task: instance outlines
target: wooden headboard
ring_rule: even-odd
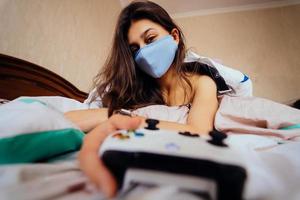
[[[81,91],[68,81],[63,78],[57,74],[37,65],[24,60],[19,59],[11,56],[0,54],[0,98],[12,100],[20,96],[62,96],[75,99],[82,102],[87,98],[87,93]]]

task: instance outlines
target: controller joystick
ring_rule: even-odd
[[[159,120],[153,119],[146,119],[147,127],[145,127],[145,129],[152,130],[158,130],[160,129],[155,126],[159,123]]]
[[[209,134],[211,136],[211,140],[208,140],[208,142],[214,145],[222,147],[227,147],[227,145],[223,142],[225,138],[226,140],[227,136],[226,134],[216,130],[212,130],[214,131],[210,131]]]

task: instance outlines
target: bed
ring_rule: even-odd
[[[32,162],[29,160],[19,160],[11,164],[5,163],[0,164],[0,193],[1,199],[90,199],[95,197],[85,189],[86,180],[79,169],[76,159],[76,155],[80,146],[78,143],[82,138],[76,137],[77,144],[76,149],[67,150],[63,150],[61,155],[50,156],[46,156],[47,159],[43,159]],[[14,100],[23,96],[34,97],[38,98],[42,96],[46,96],[60,105],[71,102],[72,105],[80,105],[87,98],[88,94],[80,90],[67,80],[55,73],[39,65],[8,55],[0,54],[0,100],[3,106]],[[41,152],[41,149],[31,149],[30,152]],[[49,146],[41,144],[46,149],[50,151]],[[18,151],[24,147],[16,145]],[[56,115],[57,120],[65,120]],[[52,113],[45,112],[44,117]],[[53,148],[60,148],[58,144]],[[2,161],[5,155],[1,154]],[[2,122],[0,116],[0,127]],[[1,143],[0,150],[4,143]],[[35,148],[38,147],[34,145],[31,147]],[[28,120],[26,117],[22,120]],[[20,113],[24,112],[22,109]]]
[[[61,96],[70,98],[75,99],[82,102],[87,98],[87,93],[81,91],[77,88],[71,83],[62,77],[55,73],[45,68],[27,61],[14,57],[2,54],[0,54],[0,98],[10,100],[12,100],[20,96]]]
[[[87,97],[87,93],[81,91],[62,77],[38,65],[10,56],[0,54],[0,98],[10,100],[10,103],[0,105],[0,165],[2,160],[9,161],[0,166],[0,193],[1,199],[73,199],[103,199],[102,194],[95,190],[80,170],[76,159],[76,155],[80,147],[84,134],[62,116],[64,111],[57,108],[66,104],[73,106],[67,108],[88,108],[83,102]],[[238,99],[226,98],[222,102],[216,117],[216,121],[219,129],[229,130],[229,134],[244,133],[235,138],[237,144],[241,149],[258,148],[259,152],[253,151],[248,160],[250,168],[248,169],[252,176],[246,187],[245,195],[251,199],[281,199],[291,197],[287,199],[299,199],[300,162],[299,158],[300,146],[299,138],[300,132],[296,129],[289,131],[266,129],[267,126],[276,126],[281,123],[283,118],[287,120],[286,124],[293,122],[294,124],[299,123],[300,113],[295,109],[275,104],[265,100],[247,98],[242,101]],[[3,152],[3,144],[1,140],[5,129],[1,129],[4,125],[10,129],[16,131],[16,124],[22,124],[21,131],[32,126],[36,127],[40,125],[47,126],[51,124],[61,124],[54,129],[70,130],[65,138],[52,138],[56,135],[60,136],[67,133],[52,134],[53,132],[46,137],[40,137],[36,140],[30,140],[30,146],[25,143],[19,143],[14,140],[6,145],[7,152]],[[270,104],[269,112],[256,112],[259,114],[248,119],[242,118],[243,114],[251,110],[261,110]],[[5,111],[4,106],[10,111],[14,111],[19,120],[7,120],[8,125],[3,123],[3,117],[9,117]],[[263,122],[262,128],[254,127],[254,118]],[[272,123],[268,123],[270,112],[279,114],[272,119]],[[138,199],[143,199],[141,193],[137,193]],[[46,133],[55,128],[47,127]],[[231,123],[238,118],[240,123]],[[65,144],[70,144],[70,140],[72,144],[66,149]],[[38,115],[24,115],[32,112]],[[255,132],[260,136],[254,136],[250,134]],[[269,138],[275,135],[271,142]],[[10,154],[16,150],[16,155]],[[39,96],[48,96],[43,99]],[[31,110],[26,108],[32,106]],[[12,160],[12,156],[17,157]],[[257,166],[252,163],[257,162]],[[63,152],[57,155],[59,151]],[[276,107],[280,109],[272,109]]]

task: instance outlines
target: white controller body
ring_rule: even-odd
[[[141,182],[149,184],[162,185],[172,185],[181,188],[195,191],[196,188],[203,192],[205,190],[211,199],[237,199],[241,198],[244,184],[247,174],[244,159],[246,158],[245,151],[240,151],[236,148],[226,145],[226,139],[224,140],[225,146],[215,145],[210,143],[210,135],[196,137],[190,134],[183,134],[175,131],[165,130],[156,130],[138,129],[134,131],[123,130],[117,131],[108,136],[102,144],[99,150],[99,155],[113,172],[117,178],[122,173],[122,180],[123,189],[129,186],[131,182]],[[230,181],[231,174],[237,179]],[[234,192],[229,190],[236,188]],[[222,178],[223,174],[225,178]]]
[[[233,147],[222,147],[210,144],[211,143],[206,142],[211,138],[207,135],[196,137],[184,136],[175,131],[165,130],[155,130],[139,129],[132,131],[123,130],[117,131],[108,136],[101,146],[98,154],[102,155],[104,151],[115,150],[130,152],[148,152],[159,154],[187,157],[198,159],[206,159],[213,160],[218,162],[234,164],[243,166],[244,157],[241,152]],[[121,139],[114,136],[119,133],[124,135],[128,135],[130,137],[127,139]],[[140,133],[145,135],[143,136],[135,136],[135,133]],[[226,145],[226,138],[225,143]]]

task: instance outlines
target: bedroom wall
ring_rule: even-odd
[[[89,91],[92,79],[104,61],[109,49],[117,16],[121,8],[119,0],[55,0],[0,0],[0,52],[21,58],[46,67],[64,77],[84,91]],[[176,19],[186,35],[188,47],[192,47],[199,53],[219,60],[250,75],[254,83],[254,95],[265,97],[281,102],[289,102],[300,97],[300,36],[300,5],[286,7],[218,14],[180,18]]]
[[[227,65],[240,70],[249,75],[253,79],[254,93],[255,95],[286,103],[293,101],[300,98],[300,5],[275,8],[228,13],[180,18],[175,19],[182,28],[187,40],[188,47],[191,47],[199,53],[216,59]]]
[[[80,89],[86,91],[90,90],[92,79],[98,71],[105,58],[111,43],[114,27],[114,25],[121,8],[118,0],[33,0],[0,0],[0,53],[6,54],[18,57],[48,68],[62,76],[68,80]]]

